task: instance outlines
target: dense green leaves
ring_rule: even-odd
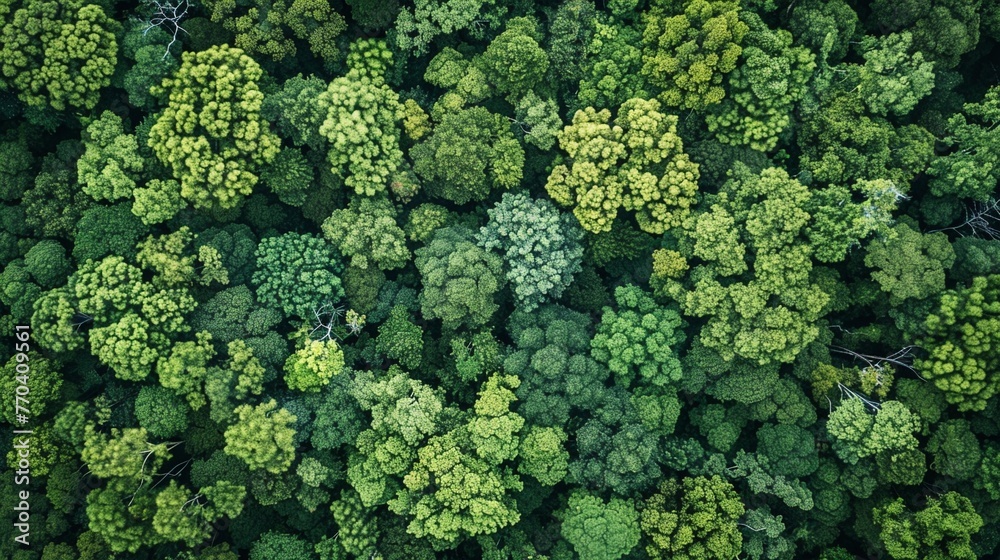
[[[687,255],[704,262],[702,273],[693,278],[692,290],[671,292],[687,315],[709,317],[709,322],[701,332],[701,342],[729,360],[738,355],[763,365],[773,361],[788,362],[820,334],[815,322],[821,316],[829,297],[811,276],[813,247],[806,238],[812,217],[808,211],[814,193],[779,168],[772,168],[755,175],[741,173],[728,183],[724,192],[709,206],[689,220],[683,233]]]
[[[180,434],[186,430],[188,426],[186,403],[172,392],[165,388],[154,386],[148,386],[141,389],[135,401],[135,413],[140,426],[146,429],[153,436],[160,439],[169,438]]]
[[[732,486],[720,477],[690,477],[682,480],[668,479],[662,482],[657,493],[653,494],[643,505],[641,520],[642,531],[650,540],[645,550],[651,558],[693,559],[716,559],[729,558],[739,553],[742,542],[742,536],[737,527],[737,520],[744,514],[744,507]]]
[[[792,35],[784,30],[772,31],[754,14],[745,14],[744,18],[749,28],[742,53],[742,64],[728,76],[730,96],[705,117],[710,132],[714,130],[719,141],[728,144],[747,145],[754,149],[767,152],[775,148],[779,136],[791,125],[791,112],[797,102],[805,95],[806,84],[815,65],[813,54],[803,47],[793,46]]]
[[[258,167],[277,156],[280,139],[272,133],[260,115],[263,96],[257,85],[263,74],[259,65],[241,50],[224,45],[197,53],[184,53],[181,65],[173,77],[165,79],[154,91],[168,97],[168,105],[149,130],[149,145],[161,163],[170,169],[181,187],[180,196],[198,208],[234,208],[245,195],[251,194],[258,180]]]
[[[919,50],[911,54],[912,37],[909,32],[894,34],[878,39],[867,36],[863,44],[865,63],[860,72],[860,93],[871,111],[876,114],[885,114],[889,112],[899,115],[908,114],[922,98],[929,94],[934,85],[933,63],[924,61],[923,55]]]
[[[913,29],[915,45],[943,68],[952,68],[959,62],[959,57],[974,48],[979,39],[979,27],[980,17],[978,11],[981,1],[961,2],[953,0],[938,0],[926,2],[911,1],[896,3],[885,0],[873,1],[873,15],[876,22],[892,30],[907,28]]]
[[[950,420],[941,423],[928,441],[927,450],[932,454],[931,468],[944,475],[960,480],[967,480],[973,477],[980,464],[981,453],[977,436],[973,434],[967,421],[963,420]]]
[[[396,223],[396,209],[386,198],[364,198],[353,200],[348,208],[336,210],[323,224],[322,228],[325,236],[338,248],[343,255],[352,257],[351,265],[361,268],[367,268],[370,264],[384,270],[403,267],[410,259],[410,253],[406,246],[403,231]]]
[[[548,200],[535,200],[521,194],[515,195],[505,193],[499,203],[487,212],[490,218],[488,225],[482,228],[477,237],[478,244],[488,250],[499,249],[503,255],[507,279],[511,284],[517,300],[526,311],[531,311],[548,298],[558,298],[571,282],[574,274],[580,270],[579,263],[584,252],[579,242],[584,234],[567,215],[561,214]]]
[[[234,409],[234,414],[238,419],[225,433],[225,452],[241,459],[253,470],[262,469],[274,474],[279,474],[287,470],[291,465],[295,455],[293,440],[295,433],[290,425],[297,418],[283,408],[279,408],[273,399],[256,406],[242,405]]]
[[[627,554],[638,544],[640,533],[637,513],[632,502],[614,497],[607,503],[599,497],[578,491],[570,495],[564,515],[561,532],[582,560],[593,560],[604,559],[615,560]]]
[[[568,453],[565,449],[566,435],[560,428],[553,428],[532,428],[522,439],[519,450],[522,460],[519,466],[519,472],[534,477],[543,485],[550,486],[559,483],[567,475],[567,467]]]
[[[416,251],[415,263],[422,276],[424,288],[419,295],[423,314],[428,319],[440,318],[446,328],[452,329],[462,325],[477,326],[486,323],[498,308],[493,297],[501,286],[501,262],[499,258],[482,250],[471,241],[471,235],[465,230],[453,228],[438,229],[426,246]]]
[[[948,121],[948,136],[944,139],[954,149],[948,156],[935,159],[929,170],[931,191],[937,195],[952,195],[984,200],[990,197],[1000,176],[1000,133],[996,125],[1000,120],[1000,88],[991,87],[980,103],[967,103],[964,107],[966,115],[956,113]]]
[[[579,82],[579,91],[577,97],[577,107],[612,108],[631,98],[648,98],[645,82],[639,72],[643,62],[641,45],[642,31],[633,26],[617,25],[598,16],[594,23],[594,33],[581,58],[583,75]]]
[[[206,3],[211,10],[212,21],[221,23],[225,29],[235,34],[235,46],[249,53],[264,55],[279,61],[296,54],[295,39],[308,42],[311,51],[318,57],[331,59],[339,53],[334,41],[346,28],[345,19],[324,0],[254,0],[250,2],[215,0]]]
[[[398,48],[402,51],[414,50],[418,55],[426,52],[428,47],[435,38],[442,34],[450,34],[465,29],[474,23],[482,8],[493,4],[493,0],[417,0],[412,8],[404,8],[399,14],[396,21],[397,34],[396,39]]]
[[[725,0],[688,0],[677,2],[664,0],[655,2],[647,14],[643,34],[643,63],[642,72],[650,82],[663,90],[658,97],[669,106],[678,106],[684,109],[702,109],[720,102],[726,94],[721,84],[724,75],[735,69],[741,50],[740,46],[748,29],[746,24],[740,19],[738,3]]]
[[[1000,5],[994,0],[555,0],[203,0],[0,0],[0,334],[12,343],[0,345],[0,416],[20,432],[0,443],[11,477],[0,477],[0,503],[18,513],[30,501],[30,544],[0,538],[0,557],[15,560],[303,560],[479,558],[486,560],[987,559],[1000,552],[1000,194],[1000,93],[993,64],[1000,35]]]
[[[100,89],[109,84],[117,59],[117,45],[116,34],[120,27],[107,13],[102,3],[89,3],[84,0],[59,1],[29,0],[22,2],[7,2],[4,8],[0,56],[2,60],[0,84],[4,84],[6,80],[17,89],[19,98],[30,106],[49,105],[58,111],[69,108],[90,109],[97,105]]]
[[[256,250],[257,268],[253,276],[254,283],[258,286],[257,295],[261,303],[280,308],[285,314],[311,320],[321,307],[335,303],[343,297],[343,289],[336,273],[342,270],[342,265],[329,244],[321,238],[307,234],[289,233],[285,235],[263,239]]]
[[[571,123],[558,135],[560,147],[569,157],[553,169],[545,186],[549,194],[558,204],[574,207],[574,213],[583,228],[594,233],[610,232],[619,208],[636,212],[636,218],[643,231],[659,234],[682,223],[689,213],[697,190],[698,165],[690,161],[676,132],[677,118],[660,112],[659,101],[631,98],[619,107],[616,119],[612,125],[610,110],[597,111],[591,107],[576,112]]]
[[[410,313],[404,305],[396,305],[391,310],[388,317],[379,328],[379,334],[376,340],[376,350],[385,354],[388,358],[397,360],[402,367],[409,369],[416,369],[421,364],[423,347],[422,330],[411,321]]]
[[[136,186],[136,180],[144,167],[144,163],[138,151],[139,147],[135,137],[125,133],[121,117],[107,111],[86,129],[89,142],[85,142],[86,150],[78,161],[78,180],[84,191],[95,199],[114,201],[130,197]]]
[[[413,468],[404,478],[403,488],[389,504],[391,511],[413,517],[408,526],[408,532],[418,537],[429,537],[439,548],[453,545],[461,535],[492,534],[501,528],[517,522],[520,518],[512,496],[508,492],[521,489],[521,483],[512,473],[499,471],[492,467],[485,461],[462,450],[452,434],[432,437],[417,453],[417,460]]]
[[[340,374],[344,366],[344,359],[343,352],[335,340],[328,339],[323,341],[311,340],[305,340],[302,344],[288,359],[285,364],[285,380],[289,388],[309,392],[318,392],[335,376]]]
[[[426,187],[429,194],[460,204],[482,200],[494,189],[509,189],[519,184],[523,176],[524,151],[513,135],[505,119],[481,106],[444,112],[430,136],[410,150],[414,171],[427,182]]]
[[[535,22],[527,18],[515,18],[508,21],[506,30],[495,38],[490,44],[480,61],[486,79],[496,88],[499,93],[507,95],[508,99],[518,99],[531,90],[542,80],[549,66],[548,56],[541,48],[536,39],[538,35]]]
[[[399,132],[398,121],[402,119],[402,107],[395,92],[385,83],[380,71],[359,65],[352,67],[348,73],[331,81],[326,90],[317,97],[315,102],[320,115],[325,115],[318,132],[329,141],[328,157],[333,172],[344,176],[344,183],[357,193],[371,196],[386,189],[391,175],[395,172],[402,158],[398,143]],[[386,65],[391,55],[380,42],[368,40],[355,43],[351,46],[352,53],[368,57],[372,53],[377,53],[373,58],[379,61],[375,68]]]
[[[877,241],[870,244],[865,259],[865,264],[874,269],[871,276],[879,284],[883,291],[889,293],[891,303],[898,304],[907,299],[923,299],[941,292],[945,283],[945,272],[954,262],[955,254],[945,235],[940,233],[932,234],[923,234],[902,222],[891,229],[892,235],[887,239]]]
[[[20,403],[15,396],[20,395],[26,391],[17,387],[26,386],[31,406],[29,410],[40,417],[50,410],[57,401],[63,382],[59,369],[60,364],[47,359],[35,352],[12,356],[0,370],[3,376],[0,380],[0,387],[15,397],[0,403],[0,413],[5,421],[13,425],[25,424],[17,421],[17,416],[24,411],[23,399]],[[25,374],[26,368],[30,375]]]
[[[970,537],[983,527],[982,517],[976,513],[969,499],[953,490],[936,498],[929,498],[926,507],[915,512],[907,508],[902,498],[887,502],[873,509],[872,516],[885,549],[893,559],[917,558],[938,559],[973,559],[977,558],[970,545]]]
[[[590,321],[586,315],[558,306],[545,306],[533,312],[517,311],[510,317],[508,328],[516,350],[508,354],[504,362],[504,371],[517,374],[523,381],[517,392],[521,402],[518,410],[534,425],[549,426],[562,426],[569,420],[571,408],[589,409],[598,407],[604,395],[604,385],[609,376],[608,370],[591,357]]]
[[[592,355],[597,361],[607,364],[609,370],[616,374],[617,384],[627,386],[638,375],[643,382],[658,386],[676,384],[681,379],[681,365],[675,351],[684,340],[681,331],[684,324],[676,311],[659,307],[649,295],[636,286],[631,285],[617,288],[614,295],[620,309],[605,308],[597,333],[592,342]]]
[[[927,351],[928,356],[915,361],[915,366],[944,393],[950,403],[957,404],[960,410],[982,410],[986,405],[986,400],[996,394],[1000,380],[994,373],[1000,356],[1000,344],[996,340],[1000,333],[1000,276],[976,277],[968,288],[945,291],[940,297],[938,307],[924,320],[921,344]]]
[[[802,164],[816,180],[832,184],[845,184],[856,180],[891,179],[899,192],[906,193],[909,182],[929,165],[934,155],[934,135],[915,123],[895,128],[884,118],[868,114],[860,97],[852,92],[843,92],[831,88],[819,107],[804,120],[798,136],[798,143],[802,153]]]
[[[860,398],[849,398],[839,405],[830,416],[826,429],[834,439],[834,448],[840,458],[849,463],[856,463],[859,459],[884,452],[892,453],[914,449],[919,445],[913,434],[921,429],[917,417],[904,405],[896,401],[887,401],[881,404],[874,413]]]

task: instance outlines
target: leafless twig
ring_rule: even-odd
[[[912,352],[917,346],[910,345],[898,350],[887,356],[876,356],[859,353],[844,347],[836,346],[831,346],[829,350],[842,354],[847,355],[864,362],[870,367],[878,369],[882,367],[887,363],[907,370],[920,377],[918,372],[906,361],[913,358]]]
[[[146,27],[143,31],[143,36],[154,28],[158,27],[171,34],[172,38],[166,49],[162,58],[166,59],[170,54],[170,49],[178,40],[179,33],[189,33],[179,23],[186,16],[190,6],[188,0],[147,0],[156,10],[146,22]]]
[[[181,506],[180,511],[183,511],[189,504],[194,503],[199,506],[201,506],[200,498],[203,496],[200,493],[186,502]]]
[[[360,314],[353,310],[347,310],[345,317],[345,325],[350,335],[358,335],[366,324],[366,315]]]
[[[960,224],[935,230],[927,233],[954,231],[963,237],[967,234],[960,230],[967,228],[970,236],[985,239],[1000,240],[1000,199],[993,198],[985,202],[975,201],[971,207],[966,207],[964,221]]]
[[[74,333],[79,332],[79,329],[83,327],[87,323],[92,321],[94,319],[90,315],[77,311],[73,318],[72,326],[73,326]]]
[[[173,467],[165,473],[158,473],[154,476],[160,476],[160,479],[149,488],[151,489],[157,486],[169,477],[176,477],[181,475],[185,469],[194,459],[187,459],[187,460]]]
[[[860,400],[871,412],[876,413],[880,410],[881,406],[880,402],[868,398],[862,394],[853,390],[838,382],[838,387],[845,398],[855,398]]]
[[[313,310],[317,325],[310,331],[309,336],[315,340],[324,341],[336,338],[340,338],[334,331],[345,311],[344,306],[337,306],[327,303]],[[319,338],[313,336],[318,334]]]

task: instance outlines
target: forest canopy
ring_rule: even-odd
[[[0,477],[0,503],[16,522],[0,526],[0,558],[15,560],[605,560],[984,559],[1000,557],[1000,47],[1000,0],[0,0],[0,423],[0,457],[14,475]]]

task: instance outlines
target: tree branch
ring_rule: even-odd
[[[992,198],[985,202],[975,201],[972,206],[965,208],[965,218],[963,222],[955,226],[933,230],[927,233],[950,231],[956,231],[962,238],[966,236],[961,230],[967,227],[970,236],[982,239],[1000,240],[1000,199]]]
[[[155,7],[155,12],[146,22],[146,27],[143,31],[143,36],[156,26],[173,35],[167,46],[162,59],[166,59],[171,54],[170,50],[177,41],[180,32],[189,33],[179,23],[185,17],[190,6],[188,0],[179,0],[175,3],[171,0],[146,0]]]

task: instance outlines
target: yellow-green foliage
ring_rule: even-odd
[[[344,354],[335,340],[330,339],[325,341],[307,340],[285,361],[285,380],[290,389],[308,392],[317,392],[331,380],[333,376],[340,374],[344,366]]]
[[[117,59],[118,44],[115,36],[120,26],[110,18],[101,5],[83,0],[28,0],[2,20],[5,24],[0,31],[0,86],[7,80],[17,89],[19,98],[30,106],[48,105],[57,110],[74,109],[92,109],[97,103],[101,89],[110,84]]]
[[[590,107],[576,112],[571,123],[558,135],[560,147],[568,156],[553,169],[545,186],[549,194],[558,204],[575,207],[573,212],[585,229],[594,233],[610,232],[619,208],[634,212],[641,228],[649,233],[660,234],[684,221],[694,203],[699,175],[698,164],[692,163],[683,150],[683,144],[676,131],[677,116],[661,114],[659,101],[634,98],[622,103],[615,121],[611,122],[611,113],[606,109],[598,111]]]
[[[643,61],[642,73],[652,84],[663,89],[658,98],[669,106],[678,106],[684,109],[702,109],[720,102],[726,94],[722,84],[723,76],[735,69],[742,50],[740,46],[748,28],[739,15],[739,3],[731,0],[661,0],[655,2],[645,18]]]
[[[153,87],[154,93],[167,96],[168,104],[150,129],[148,144],[160,161],[171,170],[181,187],[180,196],[197,208],[234,208],[244,196],[250,194],[257,183],[259,166],[272,160],[279,152],[280,139],[272,133],[260,114],[263,96],[257,84],[264,74],[259,65],[241,50],[224,45],[199,52],[184,52],[181,66],[173,77],[165,79],[160,87]]]

